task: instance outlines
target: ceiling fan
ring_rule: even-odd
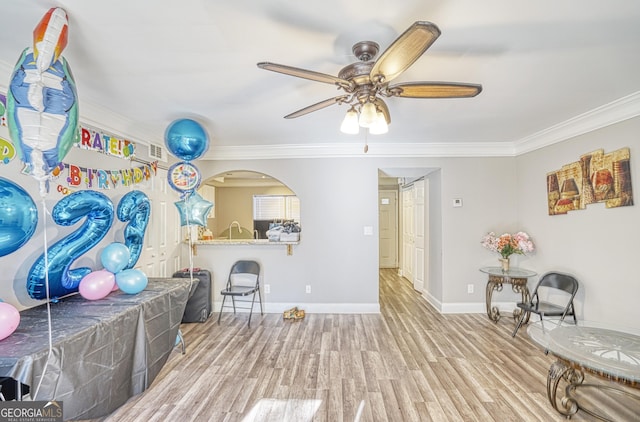
[[[360,60],[341,69],[337,77],[331,75],[313,71],[269,62],[261,62],[257,64],[259,68],[314,81],[335,85],[346,93],[306,107],[285,116],[288,119],[299,117],[335,104],[347,104],[351,105],[340,130],[347,133],[358,133],[359,126],[368,128],[370,133],[385,133],[388,125],[391,121],[388,107],[381,97],[432,98],[461,98],[474,97],[482,91],[482,86],[478,84],[443,82],[409,82],[389,85],[389,83],[412,65],[433,43],[441,33],[438,27],[430,22],[418,21],[413,24],[390,45],[378,58],[374,60],[379,51],[379,45],[372,41],[357,42],[352,49],[353,53]]]

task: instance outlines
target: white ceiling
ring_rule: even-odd
[[[361,153],[366,134],[344,135],[338,129],[348,106],[337,105],[287,121],[282,116],[339,94],[333,86],[258,69],[256,62],[269,61],[335,75],[346,65],[355,61],[350,48],[356,41],[375,40],[383,50],[414,21],[425,20],[437,24],[443,34],[419,60],[393,82],[434,81],[482,83],[484,92],[471,99],[426,99],[392,98],[386,100],[392,119],[387,135],[369,135],[370,154],[432,153],[445,155],[517,153],[640,114],[640,4],[637,0],[439,1],[415,0],[326,0],[311,3],[298,0],[200,0],[20,1],[0,0],[0,89],[6,91],[13,66],[23,49],[32,44],[32,31],[49,7],[64,7],[69,17],[69,42],[63,54],[71,66],[78,88],[81,121],[139,142],[163,144],[163,134],[169,123],[178,118],[194,118],[204,124],[210,135],[210,149],[204,158],[284,156],[295,150],[311,155],[334,148],[356,148]]]

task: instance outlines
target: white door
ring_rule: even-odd
[[[425,277],[425,180],[419,180],[414,183],[414,225],[415,229],[414,236],[414,264],[413,279],[414,289],[422,293],[426,285],[424,284]]]
[[[414,247],[415,220],[414,215],[414,199],[415,191],[413,185],[410,185],[402,188],[402,201],[403,205],[402,209],[403,219],[403,256],[402,275],[413,284],[414,258],[415,254]]]
[[[398,231],[397,233],[398,220],[397,216],[398,212],[398,192],[391,190],[381,190],[379,193],[379,264],[380,268],[398,268]]]
[[[140,185],[141,189],[149,198],[151,205],[151,212],[145,235],[145,246],[137,267],[143,271],[149,277],[167,277],[170,267],[175,266],[175,256],[177,250],[171,247],[175,240],[168,237],[175,237],[176,227],[178,223],[175,213],[170,211],[169,206],[174,207],[175,197],[168,192],[167,171],[158,167],[157,174],[146,183]]]

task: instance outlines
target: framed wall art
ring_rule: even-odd
[[[607,154],[602,149],[581,156],[579,161],[565,165],[559,170],[547,173],[547,190],[549,215],[565,214],[569,211],[585,209],[588,204],[604,201],[606,208],[612,208],[633,205],[633,201],[630,168],[630,148],[623,148]]]

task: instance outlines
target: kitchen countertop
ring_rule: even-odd
[[[193,242],[194,245],[295,245],[301,243],[298,241],[270,241],[267,239],[214,239],[212,240],[198,240]]]

